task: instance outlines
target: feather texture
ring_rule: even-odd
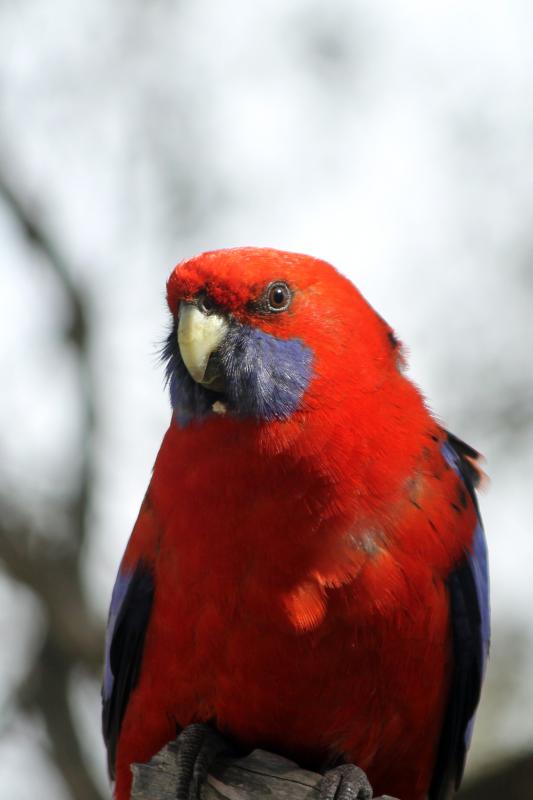
[[[112,602],[104,694],[104,724],[110,763],[116,770],[116,800],[128,800],[131,779],[130,763],[147,761],[181,726],[210,719],[245,747],[267,747],[317,769],[343,760],[356,763],[367,772],[375,791],[411,800],[442,799],[460,779],[488,647],[488,590],[485,548],[474,490],[479,474],[476,451],[443,430],[428,412],[420,392],[404,375],[405,359],[393,332],[350,283],[326,263],[305,256],[264,249],[244,248],[203,254],[176,267],[167,285],[168,305],[176,323],[181,303],[198,304],[200,297],[224,316],[228,333],[214,356],[224,368],[224,392],[210,392],[192,381],[181,360],[174,327],[166,348],[173,417],[156,460],[153,476],[124,559]],[[269,314],[264,299],[269,286],[283,280],[291,300],[283,312]]]
[[[141,668],[145,636],[153,600],[154,584],[151,572],[141,561],[133,572],[119,573],[113,594],[107,634],[105,672],[103,694],[103,732],[108,754],[108,767],[110,776],[114,778],[114,764],[117,742],[122,722],[131,693],[137,685]]]
[[[466,756],[472,734],[475,711],[479,701],[489,648],[490,639],[488,565],[485,537],[479,513],[470,549],[448,578],[453,645],[452,675],[446,714],[441,735],[430,795],[430,800],[442,800],[450,796],[452,790],[459,787],[463,773]],[[474,488],[480,478],[476,463],[479,453],[449,433],[447,440],[443,445],[443,452],[448,464],[456,471],[477,507]]]

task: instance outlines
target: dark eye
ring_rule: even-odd
[[[206,314],[210,314],[214,310],[215,306],[214,302],[210,296],[206,294],[203,294],[199,296],[197,303],[199,310]]]
[[[287,309],[290,304],[292,297],[290,289],[285,283],[279,281],[274,283],[268,288],[267,297],[268,306],[271,311],[283,311]]]

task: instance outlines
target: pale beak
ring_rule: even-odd
[[[177,337],[179,349],[184,363],[191,377],[197,382],[207,387],[215,380],[217,376],[206,378],[206,371],[210,356],[214,353],[221,344],[228,330],[228,323],[224,317],[216,313],[206,314],[200,311],[193,303],[180,302]]]

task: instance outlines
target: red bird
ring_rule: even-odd
[[[323,800],[367,799],[373,790],[408,800],[444,800],[459,785],[481,685],[489,638],[487,558],[474,490],[480,474],[474,450],[444,430],[430,414],[419,391],[404,374],[404,358],[397,337],[348,280],[327,263],[307,256],[267,249],[245,248],[206,253],[178,265],[168,280],[168,302],[174,323],[165,350],[173,415],[154,466],[153,476],[118,573],[110,608],[103,696],[103,727],[117,800],[129,798],[132,762],[145,762],[182,730],[184,757],[178,799],[195,798],[212,760],[225,747],[271,749],[326,773],[320,789]]]

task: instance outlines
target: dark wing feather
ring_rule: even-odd
[[[154,581],[151,569],[141,561],[133,571],[119,571],[112,596],[106,639],[106,656],[104,678],[102,693],[103,705],[102,718],[103,734],[107,749],[109,775],[113,778],[117,743],[122,722],[131,693],[138,681],[142,659],[144,642],[152,605],[154,592]]]
[[[450,691],[429,796],[430,800],[443,800],[451,796],[461,782],[467,752],[470,742],[475,712],[479,701],[489,645],[490,632],[489,609],[488,572],[486,543],[478,511],[477,525],[474,532],[472,549],[450,575],[448,583],[452,627],[453,663]],[[475,489],[482,474],[476,463],[478,452],[450,434],[443,448],[444,457],[461,477],[477,508]]]

